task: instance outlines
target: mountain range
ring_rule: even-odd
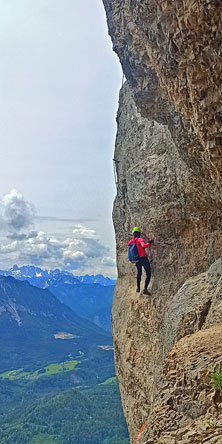
[[[16,279],[11,276],[0,276],[0,348],[1,352],[0,369],[0,444],[125,444],[129,444],[127,429],[122,411],[118,387],[115,376],[112,340],[111,334],[103,330],[88,320],[78,316],[47,289],[38,288],[26,281]],[[65,284],[59,283],[53,285],[57,289],[62,285],[70,288],[87,287],[90,294],[95,287],[99,291],[103,288],[112,290],[112,286],[104,287],[98,284]]]
[[[9,270],[0,272],[0,348],[1,352],[0,369],[0,444],[69,444],[129,444],[127,429],[123,415],[117,381],[115,375],[112,338],[111,331],[111,311],[114,287],[113,281],[100,275],[74,277],[71,273],[58,270],[48,271],[32,266],[14,267]]]
[[[76,361],[85,368],[84,362],[93,360],[96,355],[96,360],[101,359],[104,354],[110,352],[101,347],[108,347],[108,350],[112,350],[112,339],[111,334],[101,329],[86,319],[83,319],[76,315],[70,308],[63,304],[47,289],[40,289],[35,287],[24,281],[20,281],[10,277],[0,276],[0,343],[1,351],[0,372],[2,373],[13,369],[17,369],[21,368],[26,371],[35,371],[51,363],[58,362],[64,362],[71,359]],[[112,362],[113,357],[111,352],[110,357],[110,365],[114,371]]]
[[[11,276],[17,279],[22,280],[26,280],[32,285],[36,286],[40,288],[46,288],[54,282],[59,280],[64,283],[69,284],[76,284],[80,283],[87,284],[99,284],[103,286],[111,286],[115,285],[116,281],[104,276],[100,274],[94,275],[75,276],[70,272],[57,269],[53,270],[43,270],[42,268],[31,265],[26,265],[19,267],[16,264],[8,270],[0,270],[0,275],[7,276]]]
[[[38,267],[32,266],[25,266],[19,267],[15,265],[7,271],[0,270],[0,275],[5,276],[12,276],[16,279],[22,281],[27,281],[33,286],[44,289],[46,288],[57,297],[60,301],[68,306],[79,316],[88,319],[105,330],[111,332],[111,311],[113,298],[113,294],[115,281],[101,275],[91,276],[88,275],[77,277],[68,272],[57,269],[52,271],[44,270]]]

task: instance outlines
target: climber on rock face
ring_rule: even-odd
[[[129,248],[129,260],[136,265],[137,269],[137,287],[136,292],[140,292],[140,285],[142,273],[142,268],[143,266],[146,272],[146,276],[145,285],[143,290],[143,294],[149,295],[151,293],[147,290],[151,277],[151,269],[149,261],[145,249],[149,247],[153,240],[149,240],[146,244],[141,236],[141,231],[139,227],[134,227],[132,231],[133,237],[127,244]]]

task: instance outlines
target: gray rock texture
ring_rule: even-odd
[[[173,346],[175,342],[185,336],[196,332],[201,329],[207,328],[218,323],[222,323],[222,259],[218,259],[206,272],[187,280],[173,298],[171,303],[164,317],[165,329],[165,340],[164,344],[166,353]]]
[[[211,183],[204,179],[204,174],[199,177],[193,168],[185,162],[168,126],[143,118],[135,105],[129,86],[125,84],[120,94],[120,104],[117,117],[118,125],[115,154],[117,173],[117,196],[114,203],[113,216],[116,235],[117,247],[118,280],[116,286],[112,316],[116,367],[125,415],[129,426],[130,435],[133,443],[138,431],[147,420],[153,408],[154,401],[158,395],[157,387],[162,379],[162,372],[165,356],[176,342],[184,336],[222,321],[221,292],[221,278],[222,270],[221,259],[210,265],[221,254],[220,227],[207,219],[214,216],[207,207],[211,194]],[[133,225],[139,225],[149,238],[155,238],[155,243],[152,252],[153,262],[152,266],[151,297],[135,294],[136,280],[136,268],[128,262],[126,244]],[[215,203],[211,203],[213,211],[218,207],[218,216],[220,212],[220,201],[215,198]],[[204,271],[209,266],[209,271]]]
[[[120,0],[103,0],[107,15],[109,30],[115,50],[118,54],[127,80],[121,91],[117,118],[118,128],[115,151],[117,175],[117,194],[114,205],[113,216],[116,236],[118,275],[112,314],[116,370],[121,392],[122,401],[132,443],[155,444],[181,444],[220,443],[222,438],[221,423],[221,397],[210,387],[210,373],[221,363],[222,293],[222,212],[221,79],[221,31],[220,26],[221,2],[205,0]],[[155,239],[152,255],[152,266],[151,297],[136,293],[136,268],[128,262],[126,245],[133,226],[140,226],[147,237]],[[175,366],[170,358],[176,349]],[[207,425],[207,421],[218,424],[214,427]]]
[[[221,0],[215,0],[113,0],[103,0],[107,15],[109,31],[113,41],[114,49],[119,57],[136,102],[144,116],[150,116],[160,122],[168,121],[172,111],[169,103],[173,105],[173,109],[182,114],[183,120],[189,122],[204,150],[209,161],[211,160],[221,171],[222,163],[221,158],[222,150],[221,127],[221,79],[222,57],[221,34]]]

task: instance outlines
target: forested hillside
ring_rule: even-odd
[[[22,412],[20,408],[9,411],[3,415],[0,424],[0,444],[16,444],[20,443],[25,444],[129,444],[127,429],[120,406],[120,397],[116,380],[111,380],[104,384],[93,386],[95,387],[79,390],[71,390],[57,395],[45,397],[29,403],[23,407]]]
[[[50,291],[34,287],[26,281],[17,280],[12,277],[0,276],[0,344],[1,350],[0,373],[0,444],[128,444],[128,434],[122,410],[118,386],[115,377],[112,340],[111,334],[103,330],[91,322],[78,316],[68,307],[60,302]]]

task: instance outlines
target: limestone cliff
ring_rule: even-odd
[[[222,362],[222,143],[221,120],[221,70],[222,62],[221,39],[221,24],[222,6],[220,1],[210,0],[103,0],[107,15],[109,30],[115,50],[118,54],[127,80],[121,91],[117,118],[118,128],[115,152],[117,172],[117,194],[114,205],[113,216],[116,235],[118,275],[112,314],[116,369],[125,413],[132,443],[162,444],[222,443],[222,397],[219,392],[215,392],[210,384],[210,375]],[[134,225],[139,225],[148,236],[155,239],[152,268],[151,297],[139,295],[135,292],[135,269],[128,263],[126,248],[129,233]],[[145,424],[143,431],[138,435],[139,430]]]

